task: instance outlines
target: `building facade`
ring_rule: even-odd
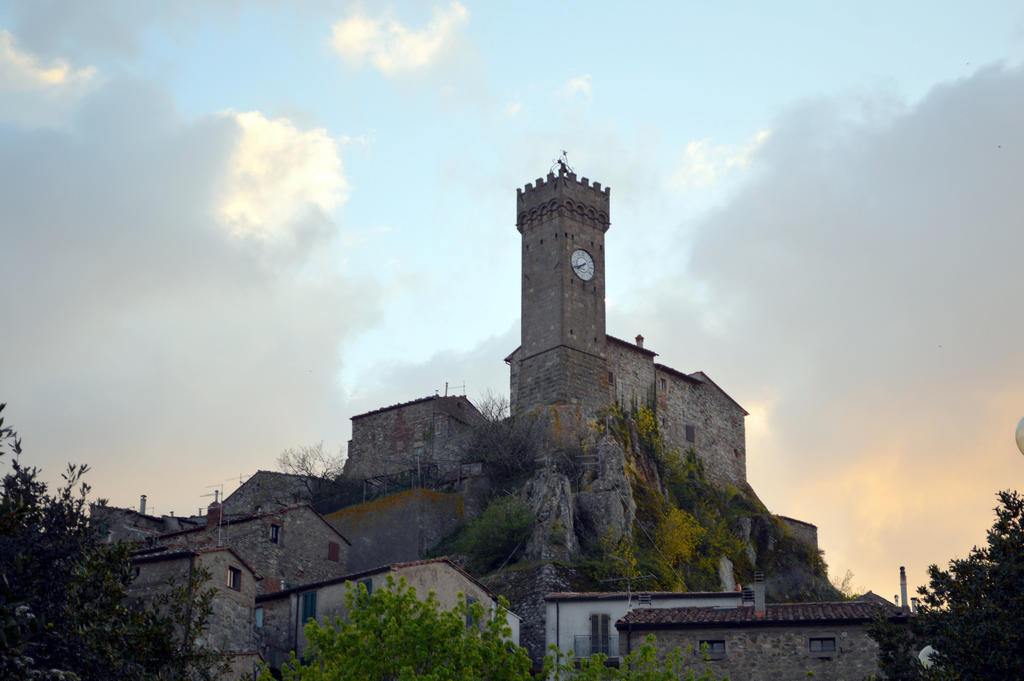
[[[727,676],[733,681],[775,681],[779,679],[813,678],[828,681],[862,681],[878,673],[878,646],[867,634],[867,628],[879,610],[879,605],[863,602],[767,604],[762,611],[756,605],[733,608],[709,608],[635,609],[616,623],[624,654],[643,645],[648,635],[655,635],[659,658],[664,659],[673,648],[682,651],[691,669],[701,671],[709,665],[719,677]],[[906,624],[908,616],[893,607],[880,611],[893,622]]]

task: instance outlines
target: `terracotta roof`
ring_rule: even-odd
[[[801,525],[804,525],[810,527],[817,528],[817,526],[811,523],[786,516],[777,514],[776,517],[783,520]]]
[[[354,420],[368,416],[377,414],[396,409],[402,408],[421,403],[433,400],[446,400],[463,401],[473,406],[466,396],[462,395],[457,395],[441,396],[437,394],[387,406],[352,416],[350,420]]]
[[[757,616],[754,607],[746,606],[731,608],[699,607],[660,608],[646,608],[633,610],[616,623],[616,628],[649,629],[761,626],[781,625],[803,623],[864,622],[872,620],[878,610],[878,605],[863,602],[849,601],[844,602],[794,603],[768,604],[764,615]],[[900,616],[899,610],[892,608],[886,613],[891,617]]]
[[[694,384],[702,384],[703,381],[663,364],[655,363],[654,366],[658,370]]]
[[[621,345],[630,348],[630,349],[652,357],[656,356],[658,354],[646,348],[641,347],[633,343],[610,335],[606,335],[607,341]]]
[[[471,575],[446,557],[388,564],[362,571],[303,585],[299,585],[282,590],[260,595],[256,598],[257,602],[277,599],[292,594],[333,585],[350,581],[357,581],[378,574],[387,573],[404,568],[436,563],[445,563],[486,592],[493,600],[497,601],[497,595]]]
[[[554,601],[575,600],[607,600],[624,599],[630,596],[635,599],[641,595],[649,596],[654,599],[675,598],[704,598],[719,598],[726,600],[739,602],[741,598],[741,592],[658,592],[636,591],[630,593],[619,591],[614,592],[555,592],[545,595],[544,600]]]
[[[251,521],[266,517],[273,516],[303,508],[307,508],[315,515],[336,534],[351,547],[352,543],[332,525],[324,519],[322,515],[316,512],[310,504],[306,503],[302,503],[282,508],[235,518],[227,518],[220,522],[221,526],[227,526]],[[205,523],[196,527],[159,534],[156,540],[198,532],[207,529],[207,525]]]

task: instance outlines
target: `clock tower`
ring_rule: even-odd
[[[512,367],[512,407],[514,412],[554,404],[577,404],[589,415],[608,404],[610,398],[607,363],[605,319],[605,267],[604,236],[609,227],[609,189],[585,178],[579,178],[560,160],[557,175],[552,172],[517,191],[517,228],[522,236],[521,346],[509,359]]]

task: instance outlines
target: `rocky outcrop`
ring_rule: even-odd
[[[614,439],[606,436],[593,447],[597,473],[594,477],[586,476],[579,492],[575,495],[576,531],[581,544],[607,537],[613,541],[619,539],[631,530],[636,515],[636,507],[625,465],[625,453]]]
[[[523,487],[521,497],[534,514],[536,520],[533,532],[527,541],[524,556],[527,561],[569,560],[579,552],[579,544],[576,536],[574,506],[570,482],[566,475],[550,468],[545,468],[534,474]]]

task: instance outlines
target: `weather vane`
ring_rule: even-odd
[[[551,169],[553,171],[557,167],[559,171],[559,175],[563,175],[569,173],[575,174],[575,170],[568,164],[567,154],[567,150],[562,150],[560,155],[553,163]]]

